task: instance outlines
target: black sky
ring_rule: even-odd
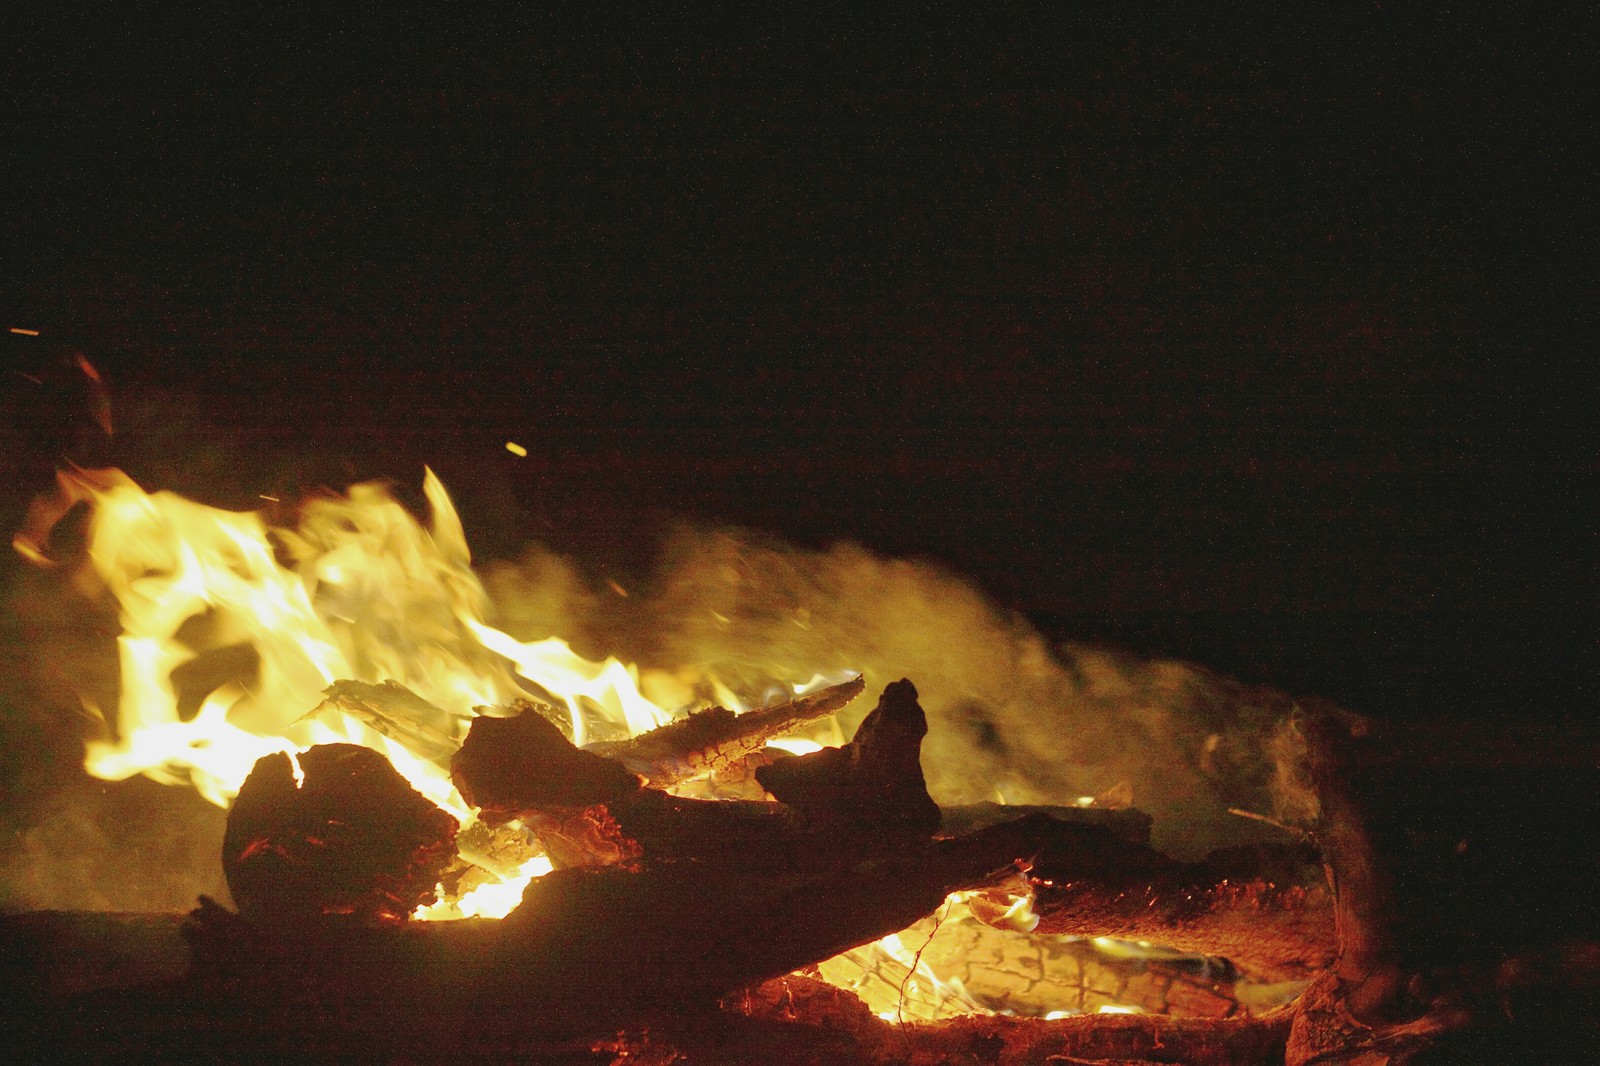
[[[508,553],[532,535],[616,567],[640,556],[661,513],[754,525],[808,544],[840,538],[945,560],[1058,635],[1111,639],[1389,712],[1579,706],[1595,682],[1592,406],[1594,235],[1593,21],[1548,8],[1472,22],[1352,4],[1338,17],[1264,20],[1063,13],[809,25],[670,16],[577,24],[542,15],[259,18],[228,9],[197,16],[5,17],[1,326],[40,329],[39,338],[5,335],[10,517],[61,449],[223,501],[358,476],[388,475],[414,486],[426,461],[455,489],[480,553]],[[110,446],[84,428],[68,353],[80,351],[106,376],[121,425]]]

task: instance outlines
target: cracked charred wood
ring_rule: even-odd
[[[763,750],[768,740],[779,737],[801,725],[826,717],[851,703],[864,690],[864,681],[860,676],[782,704],[740,713],[715,706],[625,741],[594,743],[585,749],[615,760],[644,778],[647,785],[664,789],[685,781],[732,769]]]
[[[382,754],[359,745],[338,744],[313,747],[292,761],[286,754],[272,754],[257,761],[228,815],[221,859],[228,886],[242,915],[263,926],[282,926],[330,916],[347,916],[365,922],[404,920],[419,904],[431,899],[438,879],[454,857],[455,820],[412,789]]]
[[[452,776],[467,802],[482,807],[489,822],[518,818],[539,837],[557,868],[610,865],[641,860],[705,860],[734,855],[748,863],[780,870],[852,851],[858,859],[878,849],[864,843],[896,825],[926,840],[938,823],[939,811],[927,795],[916,756],[927,724],[909,682],[886,690],[884,703],[864,721],[856,737],[832,762],[805,757],[780,787],[797,796],[796,804],[676,797],[654,788],[639,788],[639,779],[614,760],[575,746],[535,708],[525,706],[517,716],[477,718],[452,766]],[[653,750],[674,752],[670,765],[682,768],[692,752],[733,753],[737,744],[761,744],[773,732],[786,730],[800,716],[816,716],[841,706],[861,690],[860,678],[793,703],[737,717],[758,717],[757,728],[737,735],[720,731],[709,749],[706,729],[655,731],[666,736]]]
[[[946,845],[957,850],[980,840],[987,850],[977,865],[995,870],[1031,860],[1041,932],[1143,939],[1170,947],[1225,957],[1254,977],[1272,980],[1305,979],[1332,959],[1334,936],[1330,898],[1314,855],[1299,847],[1216,854],[1203,863],[1176,863],[1145,845],[1150,820],[1142,812],[1065,808],[992,825],[1015,810],[981,806],[942,813],[945,829],[962,833]],[[782,803],[707,801],[672,796],[645,787],[584,807],[507,808],[538,834],[558,867],[690,862],[730,868],[740,864],[776,878],[811,868],[832,869],[882,857],[908,842],[926,841],[942,816],[925,791],[917,756],[926,725],[912,685],[893,683],[848,745],[765,766],[759,776]],[[580,753],[546,722],[539,734],[539,765],[563,766]],[[533,792],[513,783],[506,788],[527,797]],[[961,832],[973,826],[989,826],[993,832]]]
[[[776,873],[735,858],[559,870],[530,884],[520,907],[505,919],[407,923],[377,928],[351,923],[302,923],[264,928],[212,905],[201,907],[190,936],[195,958],[190,980],[194,994],[227,1004],[249,999],[268,1017],[327,1016],[330,1002],[344,1005],[334,1020],[342,1033],[356,1031],[387,1040],[400,1039],[384,1019],[427,1013],[457,1015],[474,1035],[582,1030],[711,1006],[722,996],[899,930],[936,908],[951,890],[985,883],[1012,870],[1013,833],[986,829],[960,841],[933,841],[879,858],[818,864]]]
[[[938,830],[942,814],[928,795],[920,764],[920,744],[929,729],[914,686],[904,678],[887,686],[874,710],[862,721],[851,741],[843,746],[780,760],[756,770],[757,779],[776,799],[817,823],[862,830],[889,831],[924,838]]]
[[[984,830],[960,840],[928,842],[917,848],[895,847],[870,856],[820,853],[783,871],[763,867],[731,853],[715,859],[562,870],[532,882],[517,909],[502,920],[505,930],[495,996],[522,996],[548,1010],[558,1003],[580,1010],[633,1010],[654,1005],[712,1000],[756,981],[784,974],[902,929],[937,908],[951,891],[985,884],[1015,870],[1014,831]]]
[[[643,859],[702,859],[736,854],[753,863],[777,864],[788,853],[825,843],[818,832],[808,831],[788,808],[766,801],[715,801],[676,797],[654,788],[641,788],[639,778],[616,761],[576,747],[536,708],[526,707],[516,717],[477,717],[452,767],[452,777],[468,803],[481,807],[484,821],[497,824],[517,818],[535,835],[557,868],[611,865]]]
[[[523,811],[550,808],[580,808],[615,800],[639,790],[639,778],[616,762],[576,747],[532,701],[521,700],[495,710],[509,713],[477,716],[451,762],[451,778],[467,803],[479,808],[483,819],[491,823],[509,820]]]
[[[1105,830],[1089,832],[1038,814],[956,838],[910,846],[902,842],[873,853],[813,852],[808,863],[768,869],[735,852],[707,859],[559,871],[530,884],[520,907],[504,920],[505,936],[491,983],[494,997],[523,996],[543,1009],[634,1011],[654,1005],[699,1001],[815,963],[903,928],[936,909],[950,892],[1005,882],[1028,860],[1065,870],[1061,856],[1090,844],[1104,844]],[[1274,961],[1289,969],[1279,951],[1238,944],[1229,935],[1261,912],[1263,896],[1235,897],[1212,885],[1233,911],[1216,901],[1211,915],[1189,916],[1185,925],[1141,920],[1128,902],[1096,914],[1100,924],[1085,924],[1083,936],[1137,929],[1153,938],[1176,929],[1212,955],[1227,946],[1263,971]],[[1297,940],[1299,966],[1331,944],[1328,940]],[[1180,865],[1150,852],[1143,873]],[[1141,895],[1136,906],[1163,912]],[[1205,876],[1217,876],[1226,864],[1206,867]]]
[[[1036,932],[1142,940],[1181,950],[1223,957],[1254,977],[1271,980],[1307,979],[1331,962],[1337,945],[1332,900],[1314,852],[1302,846],[1224,849],[1197,863],[1175,861],[1143,844],[1117,838],[1104,827],[1058,824],[1040,836],[1029,877],[1036,894],[1034,909],[1040,919]]]
[[[694,1027],[647,1031],[635,1037],[641,1044],[669,1044],[692,1057],[709,1042],[759,1060],[762,1049],[771,1048],[765,1061],[780,1061],[814,1041],[847,1045],[821,1061],[926,1066],[956,1062],[987,1066],[1024,1066],[1047,1063],[1143,1066],[1159,1062],[1211,1066],[1280,1065],[1290,1018],[1284,1011],[1251,1018],[1177,1019],[1155,1015],[1091,1014],[1050,1020],[1002,1015],[965,1017],[904,1027],[879,1017],[849,993],[811,978],[792,975],[770,981],[728,1001],[720,1018],[709,1018]],[[643,1057],[646,1047],[625,1048]],[[724,1062],[707,1048],[706,1059]]]
[[[987,1066],[1028,1066],[1035,1063],[1053,1063],[1067,1066],[1140,1066],[1179,1063],[1189,1066],[1264,1066],[1281,1063],[1289,1019],[1287,1015],[1239,1019],[1177,1019],[1155,1015],[1097,1014],[1050,1020],[997,1016],[960,1018],[899,1030],[884,1026],[881,1061],[914,1066],[934,1066],[976,1052]],[[893,1050],[899,1036],[902,1050]]]

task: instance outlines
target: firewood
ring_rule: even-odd
[[[636,1010],[643,1005],[708,1001],[752,982],[783,974],[901,929],[935,909],[952,890],[984,884],[1014,868],[1012,833],[987,829],[958,841],[931,841],[918,848],[882,848],[876,854],[816,853],[809,862],[772,870],[732,853],[708,859],[557,871],[530,884],[521,905],[504,919],[496,997],[524,995],[547,1011],[559,1003],[584,1012]]]
[[[178,932],[185,919],[183,914],[68,911],[37,911],[17,914],[0,914],[0,1002],[15,1004],[20,1000],[43,1003],[97,988],[120,986],[181,977],[189,967],[189,952]]]
[[[864,680],[859,677],[781,704],[737,714],[721,707],[710,708],[628,740],[591,744],[585,749],[615,760],[645,779],[647,785],[663,789],[732,767],[762,750],[767,741],[838,711],[854,700],[864,690]]]
[[[432,896],[437,880],[454,855],[455,820],[412,789],[381,754],[363,746],[337,744],[314,747],[293,760],[278,753],[260,759],[242,786],[228,817],[221,858],[228,885],[241,914],[263,926],[281,926],[338,915],[362,921],[399,921]]]
[[[531,884],[520,907],[506,918],[499,995],[530,995],[547,1010],[558,1000],[586,1010],[614,1009],[623,1013],[647,1004],[701,1000],[817,962],[903,928],[937,908],[950,892],[994,883],[1015,875],[1019,861],[1065,869],[1063,855],[1083,844],[1082,829],[1035,814],[1013,823],[919,846],[892,844],[873,851],[814,852],[808,862],[769,869],[733,853],[693,861],[647,862],[638,867],[561,870]],[[1225,942],[1259,970],[1289,968],[1327,950],[1332,939],[1294,942],[1294,958],[1282,958],[1289,946],[1260,950],[1226,939],[1235,924],[1244,928],[1265,897],[1226,897],[1233,911],[1217,903],[1212,913],[1176,927],[1192,940]],[[1083,923],[1082,936],[1114,933],[1135,924],[1134,903],[1093,914],[1104,926]],[[1136,904],[1170,916],[1178,905],[1150,907],[1142,895]],[[1181,903],[1192,905],[1194,880],[1189,895],[1175,882]]]
[[[1035,891],[1034,911],[1040,918],[1036,933],[1140,940],[1195,953],[1225,957],[1251,976],[1268,980],[1306,979],[1332,961],[1336,944],[1332,900],[1313,852],[1301,846],[1220,850],[1197,864],[1175,861],[1144,844],[1121,839],[1104,826],[1073,825],[1037,814],[1007,827],[1018,836],[1013,849],[1032,860],[1028,878]]]
[[[1027,814],[1045,814],[1056,820],[1074,825],[1103,827],[1118,838],[1131,843],[1144,844],[1149,842],[1153,819],[1144,811],[1129,807],[1118,808],[1040,805],[1009,805],[990,802],[943,807],[939,833],[945,836],[959,836],[975,830],[1014,821]]]
[[[1600,728],[1590,719],[1384,722],[1323,705],[1306,708],[1293,723],[1304,741],[1305,769],[1320,804],[1315,830],[1335,882],[1340,941],[1338,962],[1309,988],[1289,1039],[1290,1063],[1389,1061],[1574,1061],[1596,1046],[1600,1000],[1600,862],[1593,848],[1565,846],[1562,827],[1592,825],[1600,816]]]
[[[859,830],[890,831],[925,838],[937,830],[941,813],[927,793],[919,761],[921,740],[929,728],[914,686],[905,679],[887,685],[876,708],[863,720],[851,741],[841,748],[831,748],[775,762],[756,771],[757,780],[779,800],[817,822]]]
[[[451,762],[451,778],[467,803],[481,809],[481,817],[490,822],[509,820],[522,811],[556,807],[584,807],[616,799],[639,789],[639,779],[615,761],[575,747],[532,701],[522,700],[475,718],[461,747]]]

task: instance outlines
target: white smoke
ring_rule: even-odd
[[[773,682],[802,683],[816,674],[865,673],[869,696],[900,676],[915,682],[931,721],[923,761],[931,792],[944,805],[988,801],[1063,804],[1130,784],[1134,804],[1154,816],[1156,843],[1177,855],[1192,855],[1275,831],[1227,813],[1230,806],[1271,814],[1270,784],[1275,770],[1265,745],[1274,725],[1288,716],[1293,704],[1281,693],[1240,684],[1193,665],[1076,644],[1052,644],[1022,617],[997,609],[973,584],[936,563],[883,558],[848,543],[823,551],[795,549],[753,533],[683,527],[668,538],[653,578],[641,589],[613,589],[603,578],[588,581],[571,562],[535,546],[518,561],[487,566],[484,576],[505,628],[521,638],[563,634],[581,651],[614,653],[703,693],[711,677],[751,703],[770,697]],[[847,713],[846,736],[873,702],[865,698]]]

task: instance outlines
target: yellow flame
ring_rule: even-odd
[[[636,670],[614,659],[591,663],[558,638],[522,643],[485,622],[489,597],[472,570],[465,532],[443,485],[430,469],[422,482],[432,519],[425,527],[379,485],[354,485],[346,494],[306,502],[293,527],[270,525],[263,512],[230,512],[165,492],[148,493],[120,470],[75,470],[59,475],[56,495],[36,502],[14,547],[33,562],[53,566],[47,537],[73,506],[88,505],[87,566],[119,607],[120,697],[106,736],[88,742],[85,767],[93,776],[117,781],[140,773],[167,784],[192,786],[215,805],[228,806],[257,759],[272,752],[297,752],[320,743],[349,742],[379,749],[418,791],[463,822],[472,814],[449,779],[448,758],[465,734],[475,707],[503,703],[531,690],[568,706],[578,744],[598,721],[633,734],[666,722],[671,716],[640,694]],[[430,758],[322,696],[336,680],[398,683],[422,698],[407,706],[406,735],[428,737]],[[528,880],[549,868],[539,856],[517,873],[449,904],[452,915],[503,914],[515,904]],[[189,691],[203,676],[209,692]]]
[[[15,544],[26,557],[48,564],[47,537],[52,526],[78,502],[89,505],[87,561],[120,610],[121,695],[109,738],[91,742],[85,766],[96,776],[115,780],[142,773],[168,783],[190,783],[211,801],[226,806],[259,756],[342,740],[382,750],[420,792],[462,818],[467,810],[449,782],[447,769],[322,699],[321,692],[337,679],[401,683],[438,712],[411,725],[458,744],[476,706],[505,702],[534,688],[569,706],[579,743],[595,718],[635,733],[661,724],[671,717],[639,693],[636,671],[614,659],[590,663],[557,638],[524,644],[486,623],[487,595],[472,570],[465,532],[444,487],[430,469],[422,486],[433,515],[426,528],[379,485],[354,485],[345,496],[311,500],[293,528],[270,526],[261,512],[229,512],[164,492],[148,493],[119,470],[62,472],[57,496],[37,506]],[[179,669],[202,661],[214,666],[224,648],[229,662],[249,664],[239,676],[224,677],[206,695],[180,692]]]
[[[452,920],[472,917],[503,918],[521,903],[523,893],[531,881],[552,871],[554,866],[546,856],[536,856],[523,865],[516,873],[503,879],[484,883],[451,900],[442,884],[438,885],[436,902],[418,907],[411,917],[422,920]]]

